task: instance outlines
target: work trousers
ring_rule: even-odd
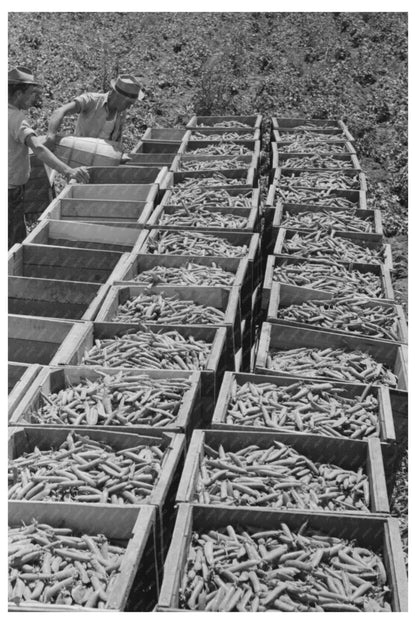
[[[8,189],[8,248],[9,248],[16,243],[22,242],[26,237],[26,229],[24,217],[24,193],[25,185],[20,186]]]

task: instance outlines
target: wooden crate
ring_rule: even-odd
[[[212,127],[216,124],[221,124],[221,122],[234,122],[242,123],[255,129],[261,129],[261,127],[263,116],[259,113],[254,115],[233,115],[211,116],[204,116],[196,115],[192,116],[189,122],[187,123],[186,128],[208,127]],[[219,126],[215,129],[221,129],[224,131],[233,131],[232,127],[223,127]]]
[[[166,189],[169,190],[174,186],[178,185],[190,179],[199,180],[203,178],[213,177],[216,174],[221,174],[226,178],[232,180],[241,178],[239,185],[235,185],[230,182],[230,186],[251,187],[257,187],[257,179],[256,170],[252,167],[245,169],[235,169],[217,170],[185,171],[170,171],[165,178]],[[216,189],[217,187],[228,189],[227,183],[225,181],[224,184],[219,185],[207,184],[205,189],[209,190]]]
[[[121,252],[90,249],[72,248],[56,246],[32,244],[16,244],[9,250],[8,263],[8,274],[14,276],[30,277],[79,282],[111,283],[120,277],[124,269],[124,265],[129,259],[129,253],[122,254]]]
[[[101,285],[97,283],[79,282],[9,276],[8,281],[8,313],[16,315],[29,315],[37,317],[44,317],[90,321],[94,319],[107,293],[109,286],[105,284]]]
[[[138,227],[138,224],[146,222],[153,210],[153,202],[140,201],[93,199],[88,200],[82,199],[65,198],[63,199],[55,199],[44,212],[41,217],[41,221],[47,219],[64,221],[65,220],[87,223],[107,225],[119,227]]]
[[[320,301],[333,299],[333,295],[329,296],[321,291],[313,291],[315,296],[311,296],[311,290],[300,288],[296,290],[285,284],[274,282],[272,286],[268,310],[267,311],[267,322],[272,323],[277,322],[282,325],[287,325],[293,327],[314,328],[314,323],[305,323],[277,318],[278,312],[284,308],[293,305],[301,305],[306,302],[311,300]],[[367,305],[369,308],[373,307],[392,308],[394,309],[398,323],[397,333],[398,332],[397,340],[378,338],[376,340],[408,344],[408,336],[407,325],[403,307],[392,302],[381,301],[372,299],[367,299]],[[327,328],[325,331],[349,336],[354,335],[360,335],[367,336],[363,332],[356,334],[344,330]]]
[[[337,140],[317,141],[320,146],[319,151],[312,149],[304,153],[311,155],[314,153],[334,153],[330,148],[335,146],[343,149],[336,153],[345,152],[352,154],[357,154],[354,144],[349,141],[345,138],[341,138]],[[289,137],[285,140],[280,140],[276,142],[272,138],[270,143],[271,163],[275,162],[275,166],[277,166],[277,162],[276,153],[282,153],[286,154],[295,151],[288,148],[295,142]],[[330,147],[328,149],[324,149],[328,146]]]
[[[212,420],[211,427],[217,430],[226,430],[236,432],[240,430],[249,431],[270,431],[271,427],[252,425],[239,425],[227,423],[226,418],[231,398],[232,387],[235,382],[240,386],[247,383],[256,384],[273,384],[278,387],[290,385],[299,381],[299,377],[274,375],[262,375],[251,373],[239,373],[227,371],[224,375]],[[380,442],[394,443],[396,439],[391,403],[388,389],[382,385],[370,389],[370,393],[377,398],[379,407],[378,417],[380,428]],[[352,398],[356,396],[361,396],[366,387],[362,384],[349,384],[341,382],[334,382],[335,386],[343,389],[343,397]],[[298,435],[304,435],[300,431]]]
[[[225,190],[230,196],[234,197],[250,195],[250,207],[260,208],[260,188],[253,188],[249,186],[240,186],[237,188],[231,185],[227,187],[210,187],[210,190]],[[172,190],[168,188],[159,205],[165,205],[174,206],[172,205],[188,206],[192,207],[193,205],[198,203],[198,201],[185,201],[175,205],[175,200],[172,194]],[[227,207],[222,204],[218,203],[218,206],[222,206]],[[209,205],[213,205],[211,201]]]
[[[288,141],[271,142],[270,147],[270,156],[269,183],[273,182],[278,166],[284,167],[284,164],[289,157],[310,157],[317,155],[324,157],[327,156],[333,156],[336,158],[343,155],[351,156],[354,168],[361,169],[355,149],[352,143],[348,141],[331,141],[328,143],[321,143],[322,147],[319,151],[315,150],[300,152],[291,149],[292,142]],[[335,152],[330,150],[329,146],[335,146],[343,150]]]
[[[311,125],[316,127],[318,130],[325,129],[329,129],[333,128],[342,130],[343,132],[348,129],[346,125],[341,119],[323,119],[291,117],[282,117],[272,116],[271,120],[273,129],[281,129],[283,130],[294,129],[298,126]]]
[[[254,287],[261,281],[261,258],[260,235],[257,233],[244,233],[229,231],[221,231],[214,234],[206,232],[204,228],[183,228],[182,232],[187,232],[198,233],[196,232],[206,233],[228,242],[230,244],[236,246],[241,246],[246,245],[248,248],[247,254],[243,257],[247,258],[252,281]],[[148,233],[142,232],[133,251],[142,254],[148,254],[149,244],[157,239],[159,232],[166,231],[171,231],[169,227],[151,228]]]
[[[369,485],[371,513],[378,514],[384,514],[389,513],[389,506],[380,441],[374,437],[365,441],[351,440],[343,438],[332,438],[310,434],[232,430],[194,430],[188,450],[182,475],[178,486],[176,502],[197,503],[196,486],[200,472],[199,468],[200,462],[205,455],[204,450],[205,444],[215,450],[221,445],[225,452],[237,452],[251,445],[255,445],[262,450],[273,446],[274,441],[289,445],[297,452],[314,462],[329,464],[348,470],[357,471],[360,467],[368,477]],[[335,513],[341,517],[351,515],[367,515],[368,512],[355,511],[351,512],[343,510]]]
[[[168,298],[191,301],[199,305],[214,307],[224,313],[224,320],[213,325],[225,327],[227,331],[227,348],[232,358],[241,345],[241,315],[240,294],[237,287],[216,287],[169,285],[171,286],[128,286],[124,285],[111,287],[99,310],[96,320],[100,322],[106,322],[114,320],[119,306],[124,304],[128,299],[133,299],[142,293],[153,295],[164,295]],[[162,324],[154,322],[142,320],[142,322],[154,332]],[[194,326],[204,326],[199,323]],[[234,360],[230,359],[230,365]]]
[[[308,527],[335,537],[356,541],[357,545],[380,551],[387,575],[387,580],[392,592],[391,606],[393,611],[407,611],[407,578],[398,520],[394,518],[358,515],[344,517],[329,513],[308,513],[293,511],[282,511],[245,509],[243,518],[240,508],[229,508],[200,505],[180,504],[170,549],[165,563],[163,580],[159,597],[157,610],[179,610],[179,593],[193,532],[205,533],[223,528],[229,525],[238,527],[245,525],[259,530],[279,530],[281,523],[285,523],[291,531],[298,531],[305,522]]]
[[[31,385],[33,381],[39,373],[40,369],[39,365],[35,364],[22,364],[14,362],[8,362],[8,419],[10,420],[20,402],[26,395],[27,390]]]
[[[350,270],[355,270],[364,273],[368,272],[372,273],[380,279],[382,290],[382,296],[378,301],[383,300],[390,301],[394,300],[394,294],[390,272],[384,265],[372,265],[357,263],[338,263],[346,266]],[[289,257],[268,255],[263,284],[262,303],[262,307],[265,311],[269,305],[271,289],[274,282],[273,277],[274,269],[283,263],[292,264],[294,265],[304,263],[306,259],[301,259],[293,257]],[[303,293],[311,298],[319,297],[319,293],[326,296],[331,296],[330,291],[312,289],[307,287],[285,285],[288,293],[290,289],[292,297],[296,297],[299,290],[299,296],[304,297]],[[307,262],[313,264],[319,264],[319,260],[308,259]]]
[[[260,130],[254,130],[253,139],[239,139],[231,141],[221,141],[209,138],[213,135],[220,134],[213,129],[209,130],[204,128],[204,134],[206,134],[206,139],[191,139],[192,130],[188,130],[179,148],[178,153],[183,154],[190,154],[195,150],[207,147],[210,145],[217,145],[223,143],[233,143],[245,147],[252,152],[257,158],[260,153],[261,146],[260,135]],[[245,134],[248,132],[242,133],[239,134]]]
[[[277,208],[281,206],[285,208],[292,207],[298,207],[304,210],[312,208],[325,209],[333,209],[328,206],[316,204],[300,203],[293,203],[282,201],[278,196],[279,187],[282,191],[290,189],[282,184],[272,183],[269,188],[265,204],[266,209]],[[366,193],[364,190],[352,190],[333,189],[327,191],[327,196],[337,198],[337,197],[344,198],[355,203],[355,208],[361,210],[367,210]],[[306,190],[312,192],[317,189],[298,189],[301,190]]]
[[[130,166],[163,167],[164,166],[170,168],[176,156],[176,151],[171,153],[167,152],[158,153],[148,152],[143,149],[144,145],[142,145],[139,152],[131,152],[129,155],[129,160],[123,164]]]
[[[130,157],[137,155],[138,156],[151,156],[149,155],[162,156],[167,158],[172,157],[172,161],[163,163],[161,162],[156,165],[170,165],[177,152],[182,140],[180,139],[174,141],[151,139],[140,139],[129,154]]]
[[[371,218],[372,232],[366,232],[365,236],[370,240],[381,242],[383,238],[383,230],[381,212],[380,210],[361,210],[359,209],[351,211],[336,207],[332,208],[323,208],[315,206],[305,206],[301,204],[294,205],[292,204],[279,204],[274,210],[272,225],[272,237],[276,238],[279,228],[282,227],[282,222],[287,215],[298,215],[302,213],[309,212],[318,214],[331,211],[335,213],[346,212],[352,217],[356,217],[363,220]],[[300,227],[295,229],[301,231],[312,232],[311,228],[304,228]],[[338,230],[337,226],[333,226],[332,230],[348,232],[348,227],[344,230]],[[318,224],[316,230],[320,229]]]
[[[285,141],[289,135],[305,132],[305,130],[300,130],[296,129],[296,126],[302,125],[309,120],[297,119],[272,118],[272,136],[275,141]],[[328,136],[328,140],[338,140],[345,137],[345,141],[354,142],[355,140],[353,136],[349,131],[346,125],[339,119],[337,126],[330,126],[317,123],[316,128],[307,129],[312,134],[324,134]],[[313,120],[314,122],[320,120]]]
[[[141,444],[154,445],[164,452],[164,456],[159,476],[149,496],[147,504],[157,508],[157,528],[158,538],[157,553],[160,564],[162,564],[165,553],[169,536],[174,500],[178,482],[183,462],[185,439],[183,434],[152,430],[151,435],[142,435],[135,433],[114,431],[100,428],[54,427],[19,427],[9,427],[9,459],[13,459],[33,450],[37,447],[40,451],[56,448],[64,442],[69,432],[81,434],[110,446],[116,451],[131,448]],[[132,507],[138,512],[143,504],[127,504],[119,505],[92,503],[75,503],[44,501],[45,506],[75,506],[82,515],[88,508],[109,509],[115,507],[122,510]],[[31,503],[22,501],[22,505]]]
[[[114,167],[107,166],[99,167],[87,167],[90,176],[88,184],[158,184],[159,188],[163,188],[165,179],[167,172],[167,167],[132,167],[124,165]]]
[[[209,327],[178,325],[163,325],[157,327],[157,332],[177,331],[185,337],[192,336],[197,340],[204,340],[212,345],[211,352],[205,367],[201,372],[201,393],[203,401],[203,410],[205,419],[211,416],[223,374],[227,366],[230,356],[227,352],[226,328],[217,326]],[[58,363],[64,365],[82,365],[84,352],[92,348],[96,339],[111,338],[144,329],[142,325],[138,324],[103,322],[95,322],[93,323],[83,323],[79,341],[67,340],[62,346],[62,355]],[[143,370],[136,366],[136,370]]]
[[[85,327],[83,323],[30,316],[21,316],[10,314],[8,318],[8,361],[19,363],[49,365],[56,365],[60,363],[61,349],[65,343],[75,343],[85,333]]]
[[[277,145],[278,144],[272,143],[272,168],[270,178],[270,182],[271,182],[278,167],[284,168],[288,168],[286,162],[290,159],[303,159],[312,158],[318,154],[316,153],[304,152],[293,151],[295,152],[279,152]],[[339,162],[339,169],[349,169],[362,170],[361,166],[355,152],[351,152],[346,149],[345,153],[331,153],[319,152],[319,157],[326,158]],[[304,170],[308,168],[308,166],[302,165],[300,169]],[[331,171],[333,168],[325,168],[326,171]],[[312,164],[311,169],[316,169],[316,167]],[[290,168],[298,168],[291,165],[290,165]]]
[[[18,605],[9,601],[9,611],[20,612],[30,611],[55,612],[67,611],[74,613],[87,611],[103,613],[108,610],[117,611],[127,611],[135,607],[141,611],[151,611],[156,603],[159,568],[154,546],[156,527],[156,509],[149,505],[144,505],[139,508],[130,508],[122,509],[116,506],[88,506],[84,505],[82,509],[76,504],[53,505],[42,502],[32,502],[10,501],[8,508],[9,526],[14,527],[31,524],[34,520],[40,524],[45,523],[57,528],[70,528],[76,536],[102,534],[111,542],[126,548],[121,564],[119,576],[110,589],[105,609],[87,608],[76,606],[46,604],[38,602],[22,602]]]
[[[114,451],[131,448],[142,444],[157,446],[164,454],[163,464],[158,478],[149,497],[147,504],[162,508],[166,501],[168,492],[184,450],[184,438],[182,434],[154,430],[150,435],[141,435],[137,433],[122,431],[115,431],[97,427],[93,428],[84,428],[66,426],[54,427],[33,426],[29,427],[23,426],[14,426],[9,429],[9,460],[15,459],[26,453],[33,452],[36,447],[41,451],[56,449],[65,442],[69,432],[80,435],[84,435],[92,440],[111,446]],[[88,503],[88,506],[97,507],[97,503]],[[57,502],[49,501],[49,505],[56,506]],[[127,503],[121,508],[127,508],[131,506]],[[133,508],[142,506],[134,503]],[[105,507],[113,507],[109,502]],[[66,505],[66,502],[60,502],[59,505]],[[79,502],[78,505],[86,506]]]
[[[381,363],[392,371],[398,378],[397,390],[407,390],[407,347],[398,343],[377,340],[361,336],[352,336],[311,329],[306,329],[299,327],[293,327],[278,323],[271,324],[266,322],[262,326],[259,347],[256,361],[255,372],[259,374],[273,374],[273,370],[267,368],[267,356],[270,349],[287,350],[299,348],[317,348],[324,349],[329,348],[346,350],[348,352],[358,350],[373,357],[377,362]],[[278,375],[287,376],[283,371],[274,371]],[[321,375],[312,379],[319,379],[326,378]],[[373,385],[382,385],[377,382]]]
[[[257,171],[259,164],[259,155],[254,153],[250,155],[229,156],[225,155],[212,156],[204,155],[197,155],[193,156],[188,154],[177,154],[171,165],[170,170],[172,172],[189,172],[186,170],[181,167],[188,162],[198,162],[202,163],[209,162],[227,161],[231,159],[235,159],[245,164],[247,169],[253,168],[257,173]],[[218,172],[225,171],[228,169],[218,169]],[[217,172],[217,170],[211,167],[211,171]]]
[[[234,232],[250,233],[258,232],[260,227],[259,218],[259,211],[257,207],[252,206],[251,208],[237,207],[207,206],[204,210],[208,212],[221,214],[225,216],[232,215],[235,217],[246,218],[247,222],[245,226],[239,227],[232,226],[228,228],[211,225],[203,225],[204,231],[215,233],[219,231],[230,230]],[[176,205],[165,205],[157,206],[144,226],[149,227],[156,227],[161,228],[165,227],[174,230],[183,230],[184,226],[177,222],[177,224],[172,223],[160,225],[160,220],[167,215],[175,215],[180,207]],[[188,211],[191,213],[196,209],[192,208]]]
[[[30,233],[25,239],[24,244],[28,244],[47,245],[51,246],[101,250],[107,251],[130,252],[137,241],[142,226],[137,223],[132,227],[126,227],[121,224],[115,231],[110,223],[104,224],[97,224],[73,221],[66,221],[46,219],[41,221]]]
[[[106,183],[102,184],[68,184],[57,197],[56,200],[67,199],[99,200],[106,201],[112,200],[119,201],[132,201],[155,202],[158,194],[158,184],[154,183],[145,183],[119,184]]]
[[[232,285],[238,288],[240,292],[240,299],[242,314],[245,315],[250,306],[249,298],[252,288],[252,277],[247,258],[239,259],[235,258],[193,256],[184,256],[161,254],[163,255],[149,254],[133,254],[129,255],[129,259],[119,280],[115,281],[113,285],[130,285],[135,286],[140,284],[140,281],[135,279],[143,272],[154,268],[158,266],[179,268],[189,263],[196,263],[205,266],[211,266],[213,263],[225,270],[235,275]]]
[[[382,251],[383,260],[371,262],[367,264],[383,264],[389,270],[393,270],[393,264],[391,248],[391,244],[385,244],[364,234],[352,232],[343,232],[337,231],[333,237],[334,240],[338,238],[343,239],[361,247],[376,251]],[[284,242],[290,239],[297,234],[302,234],[304,230],[295,230],[283,228],[279,228],[275,244],[272,253],[281,257],[293,257],[310,259],[306,251],[304,256],[286,253],[283,249]],[[351,264],[347,260],[343,261],[334,258],[333,263]],[[327,257],[323,259],[331,262],[332,260]]]
[[[87,366],[65,366],[57,368],[45,367],[38,372],[36,368],[36,379],[26,388],[25,393],[21,392],[19,402],[13,413],[10,424],[17,426],[40,426],[32,420],[31,412],[40,408],[44,403],[42,396],[56,393],[63,389],[79,384],[85,379],[92,381],[102,378],[102,373],[114,376],[125,370],[112,368]],[[143,370],[139,372],[155,380],[174,379],[189,380],[190,388],[184,394],[175,421],[161,428],[142,425],[123,426],[119,424],[93,427],[86,425],[77,425],[78,429],[95,428],[117,431],[127,431],[147,435],[152,435],[152,429],[188,434],[195,424],[200,423],[200,403],[201,381],[199,372]],[[124,371],[133,376],[136,372],[129,369]],[[41,426],[47,429],[52,426],[45,423]],[[136,387],[140,388],[139,381]]]
[[[358,176],[358,183],[348,189],[338,189],[341,190],[356,190],[367,191],[367,185],[365,176],[361,169],[307,169],[283,168],[279,166],[276,169],[274,178],[272,183],[281,186],[290,185],[290,176],[294,175],[295,177],[304,171],[311,173],[315,173],[318,175],[322,173],[331,173],[335,175],[340,175],[350,177]],[[319,190],[326,187],[320,187],[304,187],[310,190]],[[334,176],[334,184],[331,185],[331,189],[336,189],[336,179]],[[298,187],[299,191],[303,187]]]
[[[231,133],[244,136],[250,134],[251,134],[250,139],[241,139],[242,140],[246,140],[255,141],[260,140],[261,133],[260,132],[260,128],[232,128],[198,127],[188,128],[186,135],[184,137],[184,141],[188,141],[192,143],[194,141],[211,141],[211,136],[220,135],[226,135]],[[195,133],[203,134],[207,138],[205,139],[195,138]],[[225,139],[214,139],[215,142],[229,142]],[[230,142],[240,143],[240,139],[234,139]]]
[[[144,141],[154,140],[167,142],[170,143],[180,143],[184,137],[187,132],[185,128],[162,128],[148,127],[142,136],[141,140]]]

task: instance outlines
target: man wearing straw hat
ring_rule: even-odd
[[[24,218],[24,188],[30,176],[30,165],[29,148],[44,163],[69,179],[73,178],[78,182],[88,182],[89,178],[88,172],[85,167],[72,168],[62,162],[44,145],[43,141],[30,126],[23,112],[33,106],[39,106],[41,87],[28,68],[19,66],[14,68],[8,72],[8,243],[10,248],[15,242],[22,242],[26,236],[26,230]]]
[[[139,99],[143,99],[144,94],[141,90],[139,82],[133,75],[123,74],[110,81],[111,90],[106,93],[85,93],[76,97],[70,102],[60,107],[51,115],[46,142],[47,145],[53,146],[59,129],[65,116],[69,114],[78,114],[74,135],[80,137],[88,137],[104,139],[120,143],[124,123],[126,110],[130,107]]]

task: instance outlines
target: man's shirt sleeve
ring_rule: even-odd
[[[26,144],[26,138],[32,135],[36,135],[36,133],[30,126],[27,120],[26,120],[23,115],[20,117],[16,116],[12,123],[11,130],[12,135],[16,141],[22,144]]]

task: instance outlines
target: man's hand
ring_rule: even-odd
[[[86,167],[78,167],[76,168],[68,168],[68,171],[66,175],[68,180],[73,179],[80,183],[88,183],[90,178],[88,170]]]

